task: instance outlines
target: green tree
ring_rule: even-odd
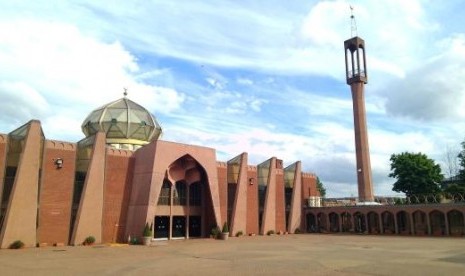
[[[326,190],[319,178],[318,176],[317,178],[316,185],[321,197],[325,197],[326,195]]]
[[[424,154],[420,153],[414,153],[404,152],[400,154],[392,154],[390,159],[391,163],[391,172],[389,176],[397,179],[393,186],[392,190],[398,192],[403,192],[408,196],[417,195],[436,194],[441,191],[439,183],[443,180],[440,166]]]
[[[462,148],[459,154],[458,155],[460,170],[459,168],[458,174],[460,181],[460,185],[465,185],[465,142],[464,140],[461,144]]]

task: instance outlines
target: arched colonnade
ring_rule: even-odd
[[[341,232],[375,234],[423,235],[442,236],[461,236],[465,235],[465,205],[455,206],[451,205],[443,206],[439,205],[433,206],[417,206],[413,205],[400,207],[396,206],[331,207],[313,208],[306,208],[305,224],[307,232],[312,233],[336,233]]]

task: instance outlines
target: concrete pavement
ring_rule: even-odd
[[[152,246],[119,246],[97,245],[93,246],[32,248],[19,250],[0,250],[0,275],[147,275],[151,274],[164,275],[382,275],[463,275],[465,268],[465,238],[404,237],[394,236],[301,234],[299,235],[284,235],[231,238],[227,241],[208,239],[199,239],[157,242]]]

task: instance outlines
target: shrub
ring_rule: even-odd
[[[228,233],[229,232],[229,228],[227,222],[225,222],[222,229],[222,233]]]
[[[275,231],[273,230],[269,230],[267,233],[267,235],[274,235],[275,233]]]
[[[24,243],[20,240],[18,240],[14,241],[14,242],[10,244],[9,248],[12,249],[20,249],[24,247]]]
[[[238,237],[242,236],[243,235],[243,231],[238,231],[235,236]]]
[[[96,239],[94,239],[96,238],[92,236],[88,236],[88,238],[87,236],[83,243],[85,245],[90,245],[94,244]]]
[[[143,231],[143,236],[146,237],[151,237],[152,235],[152,231],[147,222],[146,224]]]
[[[138,239],[135,237],[134,237],[130,239],[129,243],[132,245],[138,245],[139,243]]]
[[[221,231],[219,227],[218,226],[214,226],[213,228],[212,226],[211,235],[214,238],[218,238],[221,233]]]

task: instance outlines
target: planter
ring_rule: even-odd
[[[144,236],[143,239],[143,245],[146,245],[147,246],[151,244],[152,237],[150,236]]]
[[[228,240],[229,234],[229,232],[224,232],[222,233],[221,234],[221,239],[224,240]]]

